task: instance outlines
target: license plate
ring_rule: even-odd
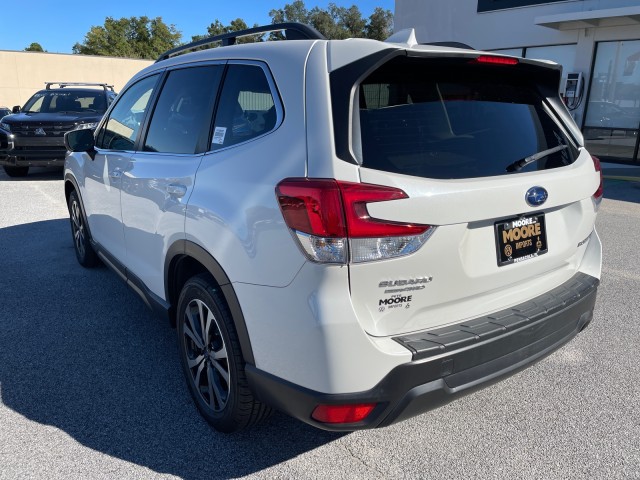
[[[524,261],[533,258],[537,257],[547,252],[547,246],[545,222],[545,218],[544,214],[534,214],[501,221],[495,223],[496,246],[498,266],[503,266]]]

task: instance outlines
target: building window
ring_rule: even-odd
[[[564,91],[565,86],[568,73],[573,71],[576,57],[576,44],[571,44],[567,45],[563,45],[536,47],[527,47],[525,53],[526,58],[550,60],[559,64],[563,67],[560,91]]]
[[[565,0],[478,0],[478,5],[477,12],[485,12],[520,7],[560,2]]]
[[[511,48],[507,49],[500,49],[490,50],[493,52],[505,55],[515,56],[518,57],[522,57],[523,55],[523,48]]]
[[[583,130],[590,151],[597,155],[615,157],[633,160],[638,130],[640,123],[640,40],[633,41],[598,42],[586,110]]]

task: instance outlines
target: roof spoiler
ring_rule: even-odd
[[[414,28],[407,28],[409,29],[404,29],[393,34],[384,41],[387,43],[392,43],[404,45],[410,48],[419,45],[424,45],[448,47],[471,50],[475,50],[474,48],[466,44],[459,42],[451,41],[435,42],[419,43],[416,37]]]
[[[309,39],[326,40],[326,37],[313,27],[300,23],[290,22],[288,23],[281,23],[255,27],[214,36],[195,41],[167,51],[160,55],[156,62],[162,61],[182,53],[219,42],[224,46],[228,46],[236,44],[237,39],[241,37],[264,33],[279,31],[284,31],[285,40],[300,40]]]

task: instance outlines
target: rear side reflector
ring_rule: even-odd
[[[599,185],[597,189],[594,193],[592,197],[597,208],[601,202],[603,195],[603,175],[600,161],[598,157],[591,155],[596,172],[598,172],[600,177],[600,181]]]
[[[367,209],[367,203],[397,200],[408,198],[407,194],[400,189],[386,186],[346,182],[325,179],[289,178],[280,182],[276,188],[276,194],[285,222],[295,235],[306,256],[313,261],[323,263],[347,263],[349,258],[353,263],[386,259],[410,254],[418,250],[433,232],[434,228],[428,225],[410,224],[379,219],[371,217]]]
[[[481,55],[474,60],[475,63],[489,64],[500,65],[517,65],[520,61],[516,58],[487,55]]]
[[[317,421],[322,423],[339,424],[345,424],[361,422],[372,412],[376,405],[375,403],[370,403],[366,404],[338,405],[320,405],[315,408],[312,414],[312,418]]]

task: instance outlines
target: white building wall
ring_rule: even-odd
[[[632,8],[635,12],[640,6],[640,0],[571,0],[478,13],[478,0],[395,0],[394,31],[414,27],[418,42],[423,43],[447,41],[461,42],[479,50],[492,50],[564,45],[575,45],[575,57],[564,61],[564,83],[567,72],[582,72],[585,82],[585,98],[588,91],[592,65],[595,57],[597,42],[611,41],[640,40],[640,15],[633,15],[623,20],[609,16],[612,9]],[[558,28],[535,24],[547,18],[558,15],[580,15],[583,14],[596,17],[586,22],[566,22]],[[583,101],[572,113],[577,123],[581,126],[587,102]]]
[[[640,0],[576,0],[477,13],[478,0],[395,0],[394,30],[398,31],[407,28],[415,28],[418,41],[424,43],[439,41],[459,41],[481,50],[576,43],[579,41],[580,30],[558,30],[534,24],[534,19],[538,17],[568,13],[636,6],[640,5]],[[614,27],[623,31],[625,27]]]

